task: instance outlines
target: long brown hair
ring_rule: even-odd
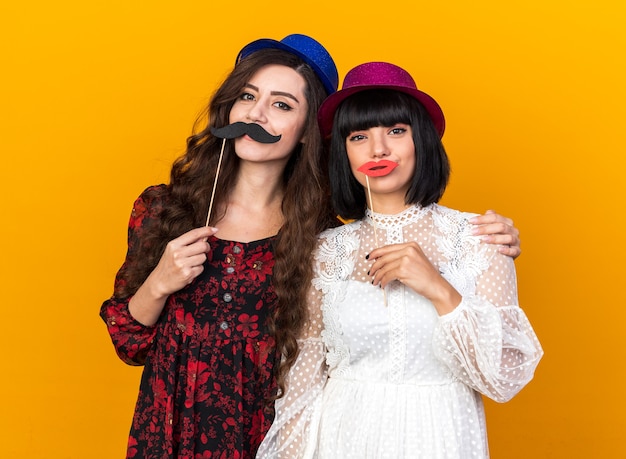
[[[305,94],[308,104],[308,111],[304,133],[305,142],[298,145],[292,153],[283,175],[285,190],[282,205],[284,223],[274,242],[275,263],[273,273],[273,285],[279,301],[270,328],[277,347],[284,357],[275,370],[280,394],[284,393],[285,375],[297,356],[298,348],[296,339],[306,320],[306,295],[312,279],[312,254],[315,248],[318,233],[328,227],[338,225],[330,206],[326,161],[316,116],[319,106],[326,96],[323,86],[312,69],[295,55],[280,50],[266,49],[254,53],[239,62],[215,93],[205,111],[196,122],[193,135],[188,138],[186,152],[173,163],[169,185],[164,188],[152,188],[153,201],[167,203],[161,210],[155,226],[140,243],[138,261],[127,267],[123,275],[125,279],[116,295],[127,296],[135,292],[155,267],[169,241],[196,227],[204,226],[222,142],[211,134],[210,126],[224,126],[228,124],[230,111],[245,85],[261,67],[273,64],[288,66],[298,72],[306,82]],[[229,196],[239,169],[239,160],[233,149],[232,142],[227,142],[221,167],[218,187],[215,194],[211,222],[219,221],[225,212]]]

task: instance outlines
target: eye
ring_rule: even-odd
[[[397,126],[390,129],[389,134],[394,135],[399,135],[404,133],[407,132],[407,129],[403,127],[399,127]]]
[[[279,102],[275,102],[274,105],[275,106],[281,110],[285,111],[289,111],[292,110],[292,106],[283,101],[277,101]]]
[[[348,141],[352,142],[362,140],[366,138],[366,136],[362,134],[353,134],[349,136],[348,137]]]
[[[239,96],[240,101],[241,100],[248,101],[254,100],[256,98],[251,93],[245,92]]]

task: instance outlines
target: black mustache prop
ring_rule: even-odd
[[[206,226],[209,226],[214,198],[223,156],[225,144],[225,140],[240,137],[246,134],[254,140],[260,143],[268,144],[277,142],[281,139],[281,135],[275,136],[270,134],[262,127],[255,123],[236,122],[221,128],[210,127],[211,133],[216,137],[223,139],[215,176],[206,222]]]
[[[211,127],[211,133],[218,138],[229,139],[240,137],[246,134],[254,140],[260,143],[275,143],[279,141],[281,137],[281,135],[274,136],[269,133],[261,126],[255,123],[236,122],[220,128]]]

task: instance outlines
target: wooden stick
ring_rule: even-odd
[[[371,196],[371,192],[369,180],[369,176],[365,175],[366,179],[366,183],[368,192],[368,196],[370,204],[370,210],[374,213],[372,197]],[[377,229],[376,220],[372,214],[372,216],[373,225],[374,229],[375,243],[378,249],[378,247],[380,247],[378,240],[377,233]],[[387,300],[386,291],[383,287],[384,303],[385,307],[387,307]]]
[[[213,203],[214,198],[217,184],[221,166],[225,145],[226,140],[224,137],[222,144],[221,150],[219,158],[215,177],[212,192],[205,226],[209,226]]]

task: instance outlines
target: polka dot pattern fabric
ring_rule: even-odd
[[[434,204],[425,208],[415,206],[393,216],[368,213],[364,219],[323,233],[315,259],[316,269],[309,300],[309,324],[300,341],[300,355],[289,376],[287,392],[276,404],[276,418],[258,453],[259,458],[388,458],[392,459],[411,458],[484,458],[489,457],[482,394],[500,402],[508,401],[529,382],[544,352],[525,314],[518,304],[514,260],[498,253],[496,246],[481,243],[471,232],[470,215]],[[365,258],[378,244],[382,245],[416,241],[432,263],[462,296],[462,301],[453,312],[440,317],[430,301],[398,282],[392,282],[384,291],[371,283],[368,273],[372,261]]]

